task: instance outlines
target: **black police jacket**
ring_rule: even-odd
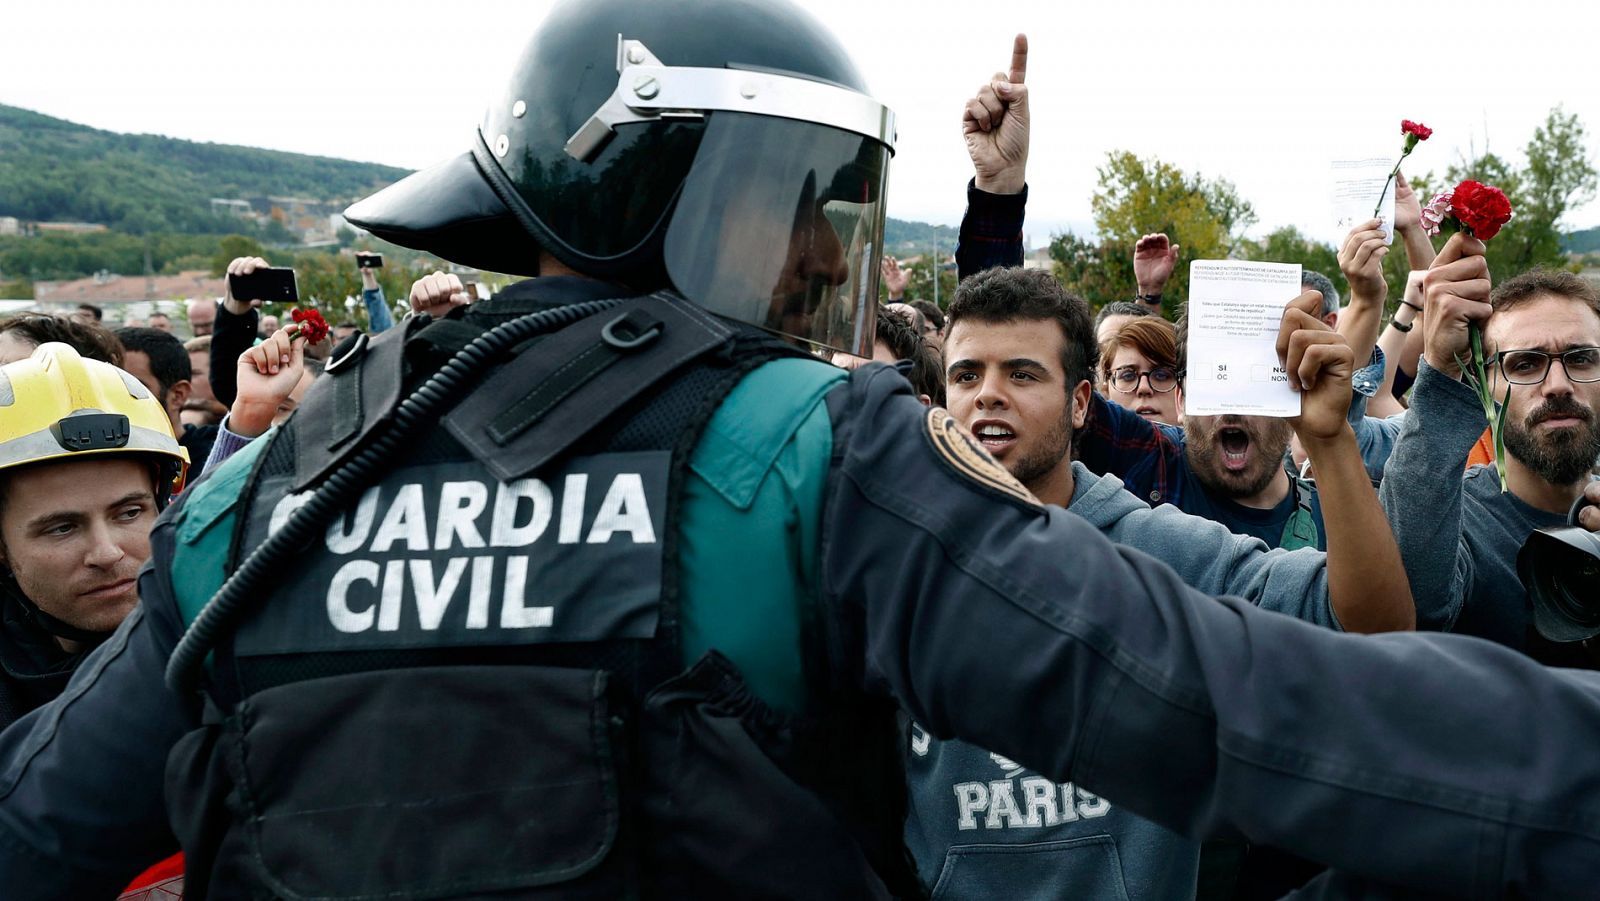
[[[7,727],[27,713],[55,699],[64,689],[73,672],[86,655],[84,651],[68,652],[42,627],[10,589],[0,584],[0,729]]]

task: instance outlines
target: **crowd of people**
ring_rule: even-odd
[[[370,268],[361,268],[369,331],[344,322],[317,343],[232,296],[189,303],[187,341],[165,315],[107,330],[98,308],[0,318],[0,872],[9,898],[58,897],[71,886],[163,885],[228,896],[241,885],[288,897],[446,897],[576,880],[673,897],[918,895],[946,898],[1211,898],[1483,896],[1585,897],[1600,872],[1599,768],[1574,773],[1548,745],[1595,734],[1600,681],[1544,667],[1600,670],[1600,631],[1535,606],[1517,564],[1529,535],[1570,521],[1600,531],[1600,295],[1575,274],[1535,269],[1492,285],[1481,240],[1459,233],[1435,247],[1404,177],[1396,185],[1394,229],[1412,274],[1391,314],[1381,222],[1359,223],[1338,251],[1339,273],[1304,272],[1299,296],[1286,297],[1276,347],[1301,406],[1295,417],[1186,414],[1187,326],[1184,299],[1166,291],[1182,249],[1158,232],[1132,246],[1134,297],[1076,297],[1048,271],[1022,268],[1030,131],[1025,38],[1009,64],[965,104],[961,127],[973,168],[948,305],[907,297],[908,273],[885,256],[854,341],[801,345],[792,300],[749,332],[703,315],[635,306],[605,325],[540,335],[505,331],[552,311],[614,303],[618,247],[573,251],[591,234],[544,223],[534,278],[480,304],[452,273],[421,276],[397,325]],[[799,285],[853,286],[861,246],[821,214],[797,216],[788,259]],[[212,683],[205,700],[153,687],[187,648],[242,579],[258,607],[250,626],[192,652]],[[1503,489],[1481,404],[1461,374],[1479,327],[1505,411]],[[619,816],[612,777],[572,777],[570,793],[536,787],[616,746],[630,792]],[[439,820],[489,822],[447,855],[408,832],[420,807]],[[392,481],[329,488],[377,447],[407,459]],[[479,731],[484,719],[538,718],[527,698],[574,713],[537,734]],[[514,821],[448,794],[465,769],[484,772],[462,791],[536,809]],[[88,815],[52,807],[108,782],[140,786]],[[380,234],[405,182],[351,210]],[[693,333],[648,380],[628,360]],[[464,675],[484,661],[524,674],[495,689]],[[676,267],[669,231],[664,269],[689,299],[720,314]],[[502,357],[493,375],[445,378],[472,354]],[[1420,631],[1472,636],[1476,641],[1330,637]],[[428,741],[349,760],[400,734],[402,722]],[[556,644],[470,636],[546,627]],[[622,42],[623,85],[630,65],[658,65],[647,49]],[[558,545],[505,560],[497,549],[534,546],[549,527]],[[407,224],[394,240],[439,241],[446,231]],[[466,159],[479,170],[507,152],[488,143]],[[230,277],[269,266],[252,256],[229,263]],[[549,767],[509,763],[554,747]],[[1516,830],[1563,836],[1550,851]],[[252,570],[275,541],[292,551]],[[610,3],[568,19],[605,21]],[[323,854],[356,834],[362,850]]]

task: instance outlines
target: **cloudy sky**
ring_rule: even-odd
[[[1035,114],[1028,235],[1032,244],[1063,228],[1088,229],[1096,166],[1108,150],[1126,149],[1234,181],[1259,214],[1258,234],[1287,223],[1326,237],[1329,160],[1338,155],[1398,152],[1400,118],[1423,120],[1438,133],[1413,156],[1416,171],[1438,170],[1476,146],[1520,159],[1521,149],[1552,105],[1561,104],[1600,131],[1600,98],[1593,44],[1600,8],[1589,3],[1378,0],[1238,2],[1015,0],[803,0],[851,50],[875,93],[899,113],[900,146],[891,177],[890,215],[954,225],[960,218],[969,166],[958,130],[962,104],[991,73],[1006,66],[1013,34],[1026,31],[1033,47],[1028,76]],[[551,5],[547,0],[454,0],[450,3],[169,0],[158,4],[59,0],[7,6],[7,51],[0,55],[0,101],[114,131],[143,132],[420,167],[460,152],[524,40]],[[1570,213],[1567,227],[1600,226],[1600,202]]]

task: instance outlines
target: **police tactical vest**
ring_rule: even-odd
[[[639,298],[536,341],[500,365],[283,570],[210,658],[206,724],[179,743],[168,763],[168,804],[188,862],[190,895],[336,899],[710,897],[881,897],[918,892],[901,840],[905,800],[891,713],[840,690],[807,717],[782,716],[751,695],[733,666],[713,651],[685,670],[677,635],[677,503],[689,455],[721,400],[756,365],[798,352],[754,330],[715,320],[679,300]],[[448,320],[376,339],[356,364],[337,367],[256,459],[235,517],[229,572],[355,450],[400,396],[405,365],[470,339],[467,323]],[[807,671],[826,669],[814,642],[805,649]]]

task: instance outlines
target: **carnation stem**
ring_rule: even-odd
[[[1379,218],[1389,187],[1395,180],[1399,170],[1404,160],[1409,154],[1410,150],[1408,149],[1403,151],[1401,156],[1392,169],[1387,178],[1382,192],[1381,192],[1373,213],[1373,218]]]
[[[1469,334],[1471,357],[1465,375],[1477,394],[1489,425],[1495,465],[1502,493],[1508,492],[1503,429],[1505,409],[1509,402],[1510,385],[1506,385],[1505,404],[1497,403],[1493,396],[1488,375],[1488,368],[1484,354],[1481,327],[1477,322],[1469,322]]]
[[[1510,385],[1507,384],[1502,403],[1497,406],[1495,414],[1491,421],[1491,437],[1494,449],[1494,460],[1502,493],[1508,493],[1508,482],[1504,433],[1504,424],[1505,412],[1509,403]]]

